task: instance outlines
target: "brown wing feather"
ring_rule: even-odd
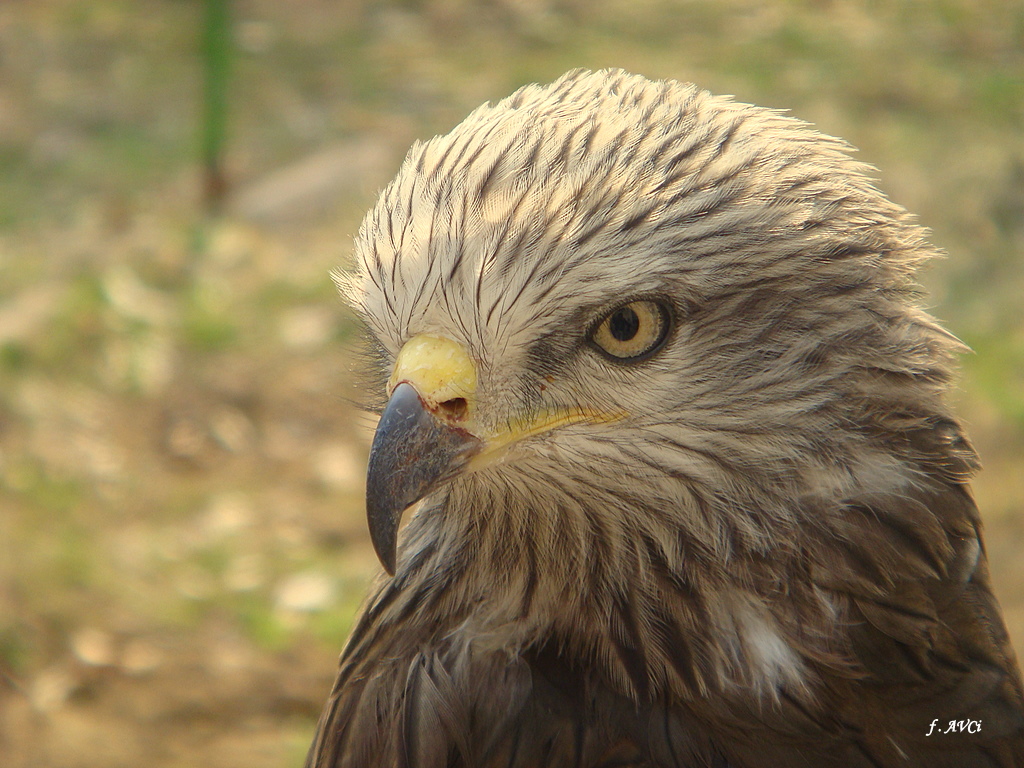
[[[478,642],[459,627],[465,617],[444,615],[428,594],[402,595],[406,585],[401,576],[381,587],[360,621],[342,658],[338,684],[324,711],[307,763],[308,768],[458,768],[530,768],[572,766],[580,768],[780,768],[827,765],[839,768],[974,768],[1024,768],[1024,696],[1017,664],[991,588],[976,506],[963,483],[974,456],[961,438],[936,442],[935,434],[949,431],[946,423],[909,433],[909,450],[928,459],[930,480],[899,496],[865,494],[806,514],[817,526],[792,577],[827,594],[840,611],[836,626],[823,629],[848,635],[850,664],[843,667],[827,656],[813,661],[821,682],[810,699],[783,691],[774,703],[749,696],[638,703],[610,686],[608,675],[594,659],[568,658],[553,639],[519,653]],[[620,606],[612,627],[620,660],[633,678],[643,678],[644,640],[627,606]],[[975,732],[929,733],[935,720],[939,731],[966,719],[980,724]],[[679,642],[679,667],[689,669],[695,649]],[[445,584],[433,583],[432,595],[444,594]]]
[[[540,661],[545,652],[513,657],[502,651],[483,651],[456,638],[399,658],[368,658],[355,662],[365,679],[337,690],[326,708],[306,764],[310,767],[409,768],[542,768],[548,766],[579,766],[583,768],[641,768],[648,765],[634,737],[637,723],[635,706],[603,689],[589,686],[558,659]],[[712,765],[705,760],[695,761],[691,749],[677,765]]]
[[[834,545],[842,552],[818,553],[815,579],[846,607],[853,654],[866,673],[861,680],[832,679],[831,705],[839,716],[861,733],[853,738],[879,765],[1024,766],[1024,700],[1018,668],[990,585],[976,506],[964,486],[944,483],[912,491],[907,497],[862,499],[844,509],[852,532]],[[951,721],[973,720],[981,722],[978,733],[928,734],[935,719],[944,730]]]
[[[521,653],[484,647],[459,631],[415,631],[420,622],[394,624],[390,606],[401,583],[385,585],[357,628],[343,658],[339,683],[324,712],[307,766],[321,768],[400,766],[404,768],[577,766],[587,768],[618,766],[770,768],[827,765],[839,768],[930,766],[1005,768],[1024,765],[1024,698],[1016,662],[991,589],[975,505],[964,487],[948,483],[899,498],[862,497],[842,506],[831,541],[806,554],[813,563],[811,578],[843,608],[857,670],[819,668],[823,683],[812,703],[784,694],[775,705],[751,699],[707,700],[669,706],[662,702],[639,704],[614,691],[594,662],[564,658],[555,643]],[[943,731],[951,721],[980,720],[980,731],[927,735],[934,719]]]

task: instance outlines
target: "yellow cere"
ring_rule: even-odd
[[[434,405],[456,398],[465,398],[472,413],[477,382],[476,366],[463,345],[447,338],[421,334],[410,339],[400,351],[388,387],[390,393],[400,382],[407,381],[414,386],[422,398]]]

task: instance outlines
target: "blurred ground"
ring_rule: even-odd
[[[986,521],[994,576],[1017,647],[1024,647],[1024,126],[1024,9],[1017,0],[860,1],[462,0],[235,2],[228,173],[232,194],[224,216],[204,219],[199,206],[200,3],[183,0],[9,0],[0,5],[0,766],[296,766],[300,763],[352,617],[376,568],[364,531],[360,485],[371,422],[352,407],[351,321],[335,295],[327,271],[345,262],[359,218],[413,139],[446,131],[479,102],[502,97],[523,82],[549,80],[572,66],[620,66],[652,76],[684,79],[755,102],[787,109],[858,145],[891,196],[919,215],[951,257],[926,274],[936,314],[977,350],[966,359],[961,407],[988,468],[975,486]]]

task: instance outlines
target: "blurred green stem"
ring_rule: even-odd
[[[205,0],[205,10],[202,49],[204,63],[205,85],[203,120],[201,130],[201,149],[204,168],[204,202],[208,213],[214,214],[219,211],[227,192],[227,182],[224,169],[224,147],[226,142],[227,98],[231,42],[229,0]]]

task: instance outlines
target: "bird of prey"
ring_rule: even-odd
[[[618,71],[572,71],[548,86],[531,85],[475,111],[448,134],[415,145],[362,224],[355,245],[357,266],[337,280],[366,325],[379,376],[381,415],[370,453],[366,504],[372,541],[385,569],[342,653],[338,680],[322,714],[306,765],[321,768],[714,768],[1024,766],[1024,703],[1020,673],[991,587],[978,513],[968,485],[978,460],[947,400],[959,342],[922,309],[913,271],[936,252],[909,214],[880,194],[845,144],[779,112],[735,102],[677,81],[658,82]]]

